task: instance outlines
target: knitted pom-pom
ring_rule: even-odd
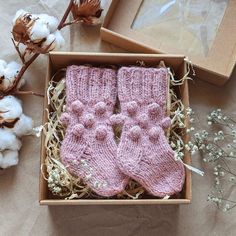
[[[110,121],[112,125],[123,125],[125,121],[126,118],[127,117],[121,114],[114,114],[110,117]]]
[[[171,125],[171,119],[168,117],[164,118],[161,122],[161,125],[163,129],[166,129],[170,127]]]
[[[105,140],[105,139],[107,136],[107,128],[104,126],[100,126],[98,127],[97,127],[95,132],[95,136],[97,140],[101,141]]]
[[[60,118],[61,123],[65,126],[67,127],[69,125],[70,121],[70,115],[68,113],[64,112],[64,114],[63,112]]]
[[[84,118],[84,125],[89,128],[92,127],[95,121],[94,115],[92,114],[87,114]]]
[[[74,101],[71,105],[71,107],[72,111],[78,115],[81,115],[83,111],[84,107],[83,103],[78,100]]]
[[[73,128],[72,132],[75,136],[79,138],[82,137],[83,133],[84,135],[85,127],[81,124],[76,124]]]
[[[98,102],[95,106],[95,112],[97,115],[101,115],[105,113],[106,109],[106,104],[103,102]]]
[[[127,106],[127,112],[130,113],[128,114],[132,116],[133,115],[137,112],[138,108],[138,104],[134,101],[132,101],[128,103]]]
[[[149,131],[148,133],[151,140],[155,140],[155,141],[159,138],[161,130],[160,128],[156,127],[152,127]]]
[[[139,126],[134,126],[130,129],[129,133],[130,131],[129,135],[132,140],[135,141],[139,139],[141,135],[142,130],[141,129]]]
[[[146,114],[142,114],[138,117],[138,121],[139,125],[143,128],[146,128],[148,125],[149,118],[148,117]]]
[[[151,103],[148,107],[148,112],[150,116],[154,116],[158,115],[158,114],[160,110],[160,106],[156,103]]]

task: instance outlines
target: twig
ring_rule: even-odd
[[[64,24],[60,27],[63,28],[67,26],[81,22],[81,19],[75,19],[77,20],[73,20],[69,22],[65,23],[62,23]]]
[[[70,0],[70,2],[61,20],[58,26],[58,30],[60,30],[66,25],[65,22],[71,10],[73,4],[73,0]]]
[[[13,90],[16,88],[20,80],[25,72],[28,68],[33,62],[40,54],[39,53],[35,53],[23,66],[19,72],[13,84],[13,85],[3,92],[3,94],[7,95]]]
[[[27,61],[25,61],[25,53],[22,55],[19,49],[19,46],[15,44],[15,42],[13,38],[12,41],[17,52],[20,58],[24,65],[23,65],[21,69],[17,75],[15,80],[13,84],[9,88],[4,91],[0,91],[0,99],[4,98],[3,97],[12,93],[16,94],[30,94],[39,96],[43,96],[44,95],[40,94],[30,91],[16,91],[17,86],[20,80],[28,68],[36,59],[42,52],[41,53],[37,52]],[[66,20],[69,14],[73,4],[73,0],[70,0],[70,2],[59,24],[57,28],[59,30],[63,27]],[[51,46],[53,42],[45,48],[45,51],[46,53]]]
[[[11,39],[16,50],[23,64],[25,64],[25,62],[24,55],[22,55],[19,49],[19,48],[18,44],[17,46],[13,38],[11,38]]]
[[[18,95],[33,95],[41,97],[44,97],[44,95],[33,91],[24,91],[18,90],[13,93],[13,94]]]

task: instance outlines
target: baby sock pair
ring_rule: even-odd
[[[174,161],[174,153],[169,145],[165,135],[165,129],[170,126],[170,118],[166,117],[166,106],[168,82],[168,74],[166,68],[156,69],[152,68],[130,67],[122,67],[118,72],[118,77],[115,70],[111,69],[96,68],[84,66],[71,66],[67,68],[66,81],[66,112],[62,114],[61,120],[67,127],[65,137],[62,143],[61,152],[61,159],[64,164],[71,173],[83,179],[86,184],[98,194],[107,197],[115,195],[121,192],[125,187],[130,177],[134,179],[142,185],[147,191],[156,196],[163,197],[167,195],[171,195],[181,191],[184,181],[184,168],[182,163]],[[112,126],[115,124],[123,124],[123,128],[119,145],[117,147]],[[121,114],[113,115],[114,106],[116,102],[117,94],[121,105]]]

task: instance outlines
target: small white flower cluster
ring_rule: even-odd
[[[208,196],[207,200],[211,202],[216,204],[218,208],[222,210],[223,212],[227,212],[228,211],[234,207],[236,206],[236,202],[232,201],[228,201],[227,199],[223,199],[220,197],[219,197],[212,195],[208,195]],[[231,204],[231,205],[228,203],[225,202],[230,202]]]
[[[220,109],[218,109],[213,111],[207,116],[208,124],[209,125],[211,125],[215,123],[222,124],[226,124],[224,123],[230,124],[230,118],[223,114],[222,110]],[[231,126],[233,126],[232,123]]]
[[[65,169],[67,168],[62,167],[60,163],[60,169],[57,165],[59,163],[55,160],[54,159],[56,165],[47,165],[47,170],[48,176],[47,180],[48,184],[48,187],[53,194],[61,196],[65,196],[68,189],[68,186],[70,186],[70,181],[71,181],[69,172]],[[97,180],[93,178],[92,171],[93,173],[93,168],[90,167],[85,159],[77,160],[76,159],[72,161],[72,164],[75,164],[77,168],[77,164],[80,163],[80,167],[83,172],[85,175],[85,179],[91,183],[95,188],[99,188],[107,186],[107,183],[104,181],[97,181]],[[79,186],[80,179],[77,179],[78,183],[78,188]],[[76,198],[76,194],[74,197]],[[69,193],[72,194],[72,192]],[[78,191],[79,193],[79,188]]]
[[[211,195],[208,195],[208,196],[207,200],[215,203],[218,204],[222,203],[222,199],[219,198]]]
[[[236,155],[236,145],[235,147],[236,139],[236,131],[234,128],[235,120],[227,115],[226,116],[220,108],[211,112],[207,117],[207,121],[209,125],[215,125],[211,127],[212,132],[208,133],[205,129],[192,134],[192,141],[185,145],[185,148],[192,153],[199,151],[203,157],[203,162],[211,162],[215,164],[213,168],[214,182],[213,194],[208,196],[208,201],[212,202],[216,204],[218,208],[225,212],[231,209],[236,206],[236,201],[228,200],[227,197],[224,197],[226,191],[234,186],[236,181],[236,174],[232,169],[232,161]],[[194,113],[191,109],[187,111],[187,115],[193,115]],[[187,132],[189,133],[195,130],[190,128]]]
[[[221,130],[214,134],[215,138],[214,136],[213,142],[216,143],[220,141],[223,141],[225,139],[224,132]]]
[[[46,14],[32,14],[22,9],[21,9],[17,11],[13,20],[13,25],[15,25],[16,24],[18,19],[27,15],[34,23],[29,28],[27,32],[31,41],[31,42],[36,43],[42,42],[41,48],[46,48],[50,45],[51,45],[48,51],[61,48],[65,43],[65,41],[61,33],[57,28],[58,24],[59,24],[58,19],[52,16],[50,16]]]
[[[7,168],[18,164],[18,153],[21,147],[21,142],[19,138],[23,136],[23,135],[27,135],[31,134],[33,127],[33,122],[31,118],[27,116],[23,113],[21,101],[14,97],[9,95],[0,100],[0,168]]]
[[[63,192],[63,187],[61,186],[68,186],[68,182],[70,182],[65,178],[66,176],[59,169],[55,168],[51,169],[51,170],[47,172],[49,173],[48,180],[48,186],[51,191],[55,194],[59,194],[59,193]]]
[[[185,143],[185,148],[186,150],[191,152],[192,155],[196,153],[197,150],[198,152],[198,146],[193,143],[190,141],[186,144]]]
[[[6,90],[13,85],[14,81],[15,81],[16,77],[20,70],[22,66],[18,63],[14,61],[12,61],[9,63],[8,63],[5,61],[0,59],[0,91],[2,91]],[[19,83],[17,87],[18,88],[22,87],[25,83],[25,80],[22,78]]]

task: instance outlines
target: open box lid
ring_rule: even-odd
[[[159,15],[157,7],[148,12],[143,11],[145,14],[141,15],[142,11],[146,5],[154,3],[163,2],[171,4],[179,2],[178,0],[174,1],[167,0],[157,1],[134,0],[130,1],[122,0],[113,0],[107,14],[103,25],[101,29],[101,35],[102,39],[133,52],[147,52],[185,54],[191,60],[195,67],[197,77],[218,85],[223,85],[229,78],[233,70],[236,59],[236,0],[222,0],[220,6],[214,5],[211,10],[202,9],[201,15],[206,15],[205,18],[195,12],[191,15],[191,11],[184,14],[180,21],[173,18],[165,24],[161,21],[154,21],[149,24],[142,26],[142,22],[147,18],[149,13]],[[197,21],[206,20],[207,17],[213,19],[206,24],[209,30],[212,40],[206,39],[207,33],[197,42],[198,37],[196,30],[204,31],[206,28],[200,27],[192,29],[186,27],[184,30],[183,24],[178,24],[181,20],[186,19],[193,24]],[[167,32],[163,26],[168,26],[169,23],[171,31],[176,32],[186,30],[185,34],[181,35],[181,41],[175,34],[164,34]],[[179,15],[178,10],[182,9],[180,7],[171,12],[172,16]],[[209,4],[218,3],[212,0],[208,0]],[[214,14],[220,15],[216,21]],[[189,0],[188,3],[201,1],[202,0],[194,1]],[[158,35],[158,31],[163,32]],[[160,37],[161,34],[165,37]],[[211,32],[214,27],[213,33]]]

